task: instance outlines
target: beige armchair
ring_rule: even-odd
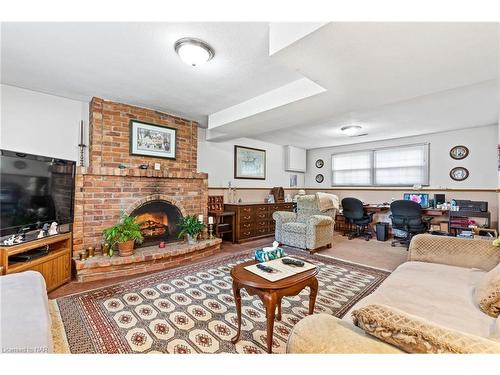
[[[331,247],[333,239],[333,231],[335,218],[337,209],[330,209],[323,211],[319,210],[318,200],[315,195],[305,195],[297,199],[297,213],[277,211],[273,214],[273,218],[276,222],[275,236],[276,240],[282,244],[308,250],[312,252],[317,249],[325,246]]]

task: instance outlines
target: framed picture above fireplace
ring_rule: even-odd
[[[246,147],[235,145],[234,150],[234,178],[239,179],[259,179],[264,180],[266,177],[266,151],[264,150]]]
[[[176,129],[135,120],[130,120],[130,132],[129,136],[130,142],[130,155],[137,155],[161,158],[174,159],[176,158]]]

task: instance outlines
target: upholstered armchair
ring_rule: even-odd
[[[319,208],[319,201],[316,195],[306,195],[297,198],[297,213],[278,211],[272,214],[276,224],[275,235],[276,241],[286,245],[308,250],[312,253],[315,250],[322,247],[331,247],[333,239],[333,229],[337,208],[332,208],[322,211]]]

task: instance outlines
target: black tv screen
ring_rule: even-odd
[[[46,223],[56,222],[60,225],[73,223],[73,210],[75,162],[71,161],[4,150],[0,150],[0,236],[5,236],[28,230],[40,229]]]

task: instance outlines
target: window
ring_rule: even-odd
[[[364,151],[362,152],[358,152],[338,154],[332,155],[332,168],[333,172],[332,177],[332,181],[334,185],[347,185],[351,186],[358,185],[370,185],[372,182],[371,172],[372,166],[372,151]]]
[[[429,181],[428,166],[429,144],[418,144],[416,145],[411,145],[337,154],[332,155],[332,186],[365,186],[369,185],[384,186],[412,186],[416,184],[424,185],[428,185]]]

